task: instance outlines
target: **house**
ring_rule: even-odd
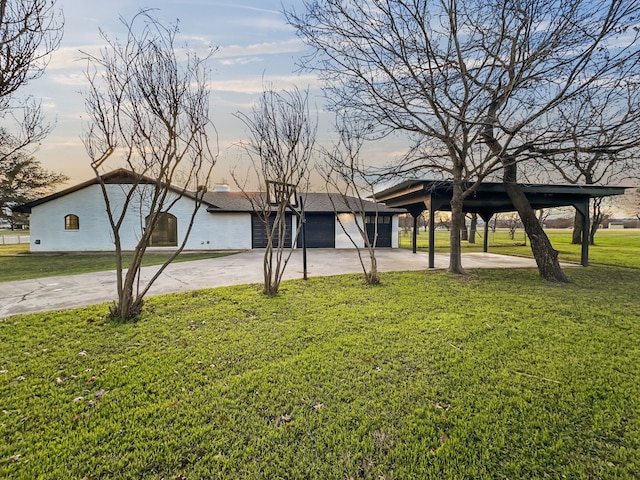
[[[114,251],[114,241],[99,180],[95,178],[88,181],[13,209],[30,215],[31,252]],[[256,213],[249,198],[264,193],[251,193],[231,192],[224,188],[218,188],[204,194],[203,202],[196,214],[193,227],[185,247],[188,250],[212,250],[265,248],[267,239],[264,225]],[[356,223],[363,217],[352,212],[361,210],[348,207],[359,204],[355,198],[345,200],[340,194],[308,193],[303,196],[305,209],[307,248],[354,248],[348,236],[341,227],[341,223],[353,238],[363,245]],[[174,204],[162,217],[152,236],[149,247],[162,250],[175,248],[182,243],[194,206],[194,195],[187,193]],[[403,209],[391,208],[365,200],[366,227],[371,236],[374,231],[377,217],[377,246],[398,248],[398,214],[405,213]],[[129,207],[120,231],[123,249],[132,250],[140,237],[148,211],[145,207],[145,190],[150,190],[151,178],[137,184],[136,200]],[[108,193],[113,213],[120,213],[126,193],[135,182],[136,176],[131,172],[121,169],[102,175]],[[287,230],[286,243],[291,246],[293,233],[297,228],[298,216],[293,212],[286,214]],[[178,189],[171,189],[177,195]]]

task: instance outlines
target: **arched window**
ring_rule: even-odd
[[[73,214],[69,214],[65,216],[65,230],[79,230],[79,218],[77,215]]]
[[[174,215],[164,212],[159,215],[157,224],[154,229],[149,240],[149,246],[177,246],[177,219]],[[149,216],[147,216],[146,221],[147,225],[149,222]]]

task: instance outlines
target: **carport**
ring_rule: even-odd
[[[435,268],[435,211],[451,211],[452,182],[431,180],[409,180],[375,194],[375,200],[389,207],[404,208],[413,216],[413,251],[416,252],[417,228],[417,219],[423,211],[429,210],[429,268]],[[521,187],[533,209],[541,209],[571,206],[581,215],[583,222],[583,232],[588,232],[590,227],[589,208],[589,199],[624,194],[625,187],[583,185],[523,184]],[[501,182],[483,182],[464,199],[463,208],[464,213],[477,213],[485,223],[483,252],[488,252],[488,226],[493,214],[516,211]],[[582,240],[581,265],[588,266],[589,237],[584,234]],[[467,183],[465,190],[469,189],[472,185]]]

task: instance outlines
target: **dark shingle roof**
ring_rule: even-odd
[[[254,204],[260,205],[265,193],[253,192],[244,193],[240,192],[213,192],[205,193],[204,200],[210,206],[206,209],[210,212],[253,212],[254,208],[249,198],[254,199]],[[306,213],[313,213],[336,212],[341,213],[360,212],[360,201],[354,197],[344,197],[337,193],[308,193],[302,196]],[[366,200],[362,200],[365,213],[383,213],[394,214],[405,213],[405,209],[392,208]]]

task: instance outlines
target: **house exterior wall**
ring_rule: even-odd
[[[202,222],[209,224],[209,229],[211,233],[211,244],[213,247],[207,245],[209,248],[225,250],[226,249],[252,249],[252,243],[251,218],[251,213],[209,213],[203,212],[210,217]],[[195,243],[199,242],[193,237]]]
[[[47,202],[32,208],[30,220],[31,252],[78,251],[110,251],[114,249],[113,236],[107,220],[105,205],[99,185],[93,185],[81,190],[76,191],[52,201]],[[128,235],[139,235],[140,229],[135,223],[133,218],[127,218],[122,230]],[[79,230],[65,230],[65,216],[71,214],[77,215],[79,219]],[[110,185],[110,191],[118,186]]]
[[[92,185],[32,208],[31,219],[31,252],[82,251],[113,251],[115,247],[113,234],[109,225],[106,209],[100,186]],[[196,214],[193,226],[185,250],[240,249],[251,248],[251,234],[250,213],[208,213],[203,205]],[[145,206],[145,202],[138,197],[132,203],[120,230],[123,250],[132,250],[140,238],[145,218],[150,211]],[[193,208],[193,199],[181,198],[168,211],[178,219],[178,245],[182,242],[186,233]],[[113,212],[121,212],[124,201],[126,185],[107,185]],[[77,215],[79,219],[79,230],[65,230],[65,216],[71,214]],[[176,247],[153,247],[153,250],[172,250]],[[144,185],[140,189],[144,191]]]
[[[114,251],[113,233],[110,228],[100,185],[96,184],[75,191],[33,207],[31,214],[31,252],[94,251]],[[206,206],[202,206],[197,213],[185,250],[232,250],[252,248],[251,214],[247,212],[207,212]],[[149,212],[139,194],[131,205],[120,230],[123,250],[132,250],[140,237],[145,219]],[[168,211],[177,218],[178,246],[182,241],[187,230],[194,203],[191,198],[181,198]],[[128,185],[107,184],[112,211],[119,213],[122,209]],[[350,213],[339,215],[346,229],[359,246],[363,247],[364,243],[358,231],[356,221],[361,222],[360,217]],[[355,248],[335,217],[335,248]],[[79,230],[65,230],[65,215],[77,215],[79,220]],[[393,215],[392,247],[398,248],[398,215]],[[172,250],[176,247],[152,247],[152,250]],[[297,220],[294,215],[292,223],[293,233],[297,227]],[[142,192],[151,186],[138,186]]]
[[[358,229],[358,224],[362,225],[362,220],[360,215],[357,216],[350,213],[342,213],[337,215],[335,229],[336,235],[335,248],[355,248],[349,237],[355,241],[358,247],[364,247],[364,241]]]
[[[349,213],[343,213],[337,215],[335,229],[336,235],[335,248],[355,248],[349,237],[350,235],[360,249],[365,247],[364,241],[358,229],[358,224],[362,226],[362,219],[360,215],[356,215]],[[399,215],[392,215],[391,248],[399,248]],[[343,226],[339,225],[341,220]]]
[[[391,247],[394,248],[399,248],[399,215],[393,215],[392,218],[392,238],[391,236],[392,243]]]

